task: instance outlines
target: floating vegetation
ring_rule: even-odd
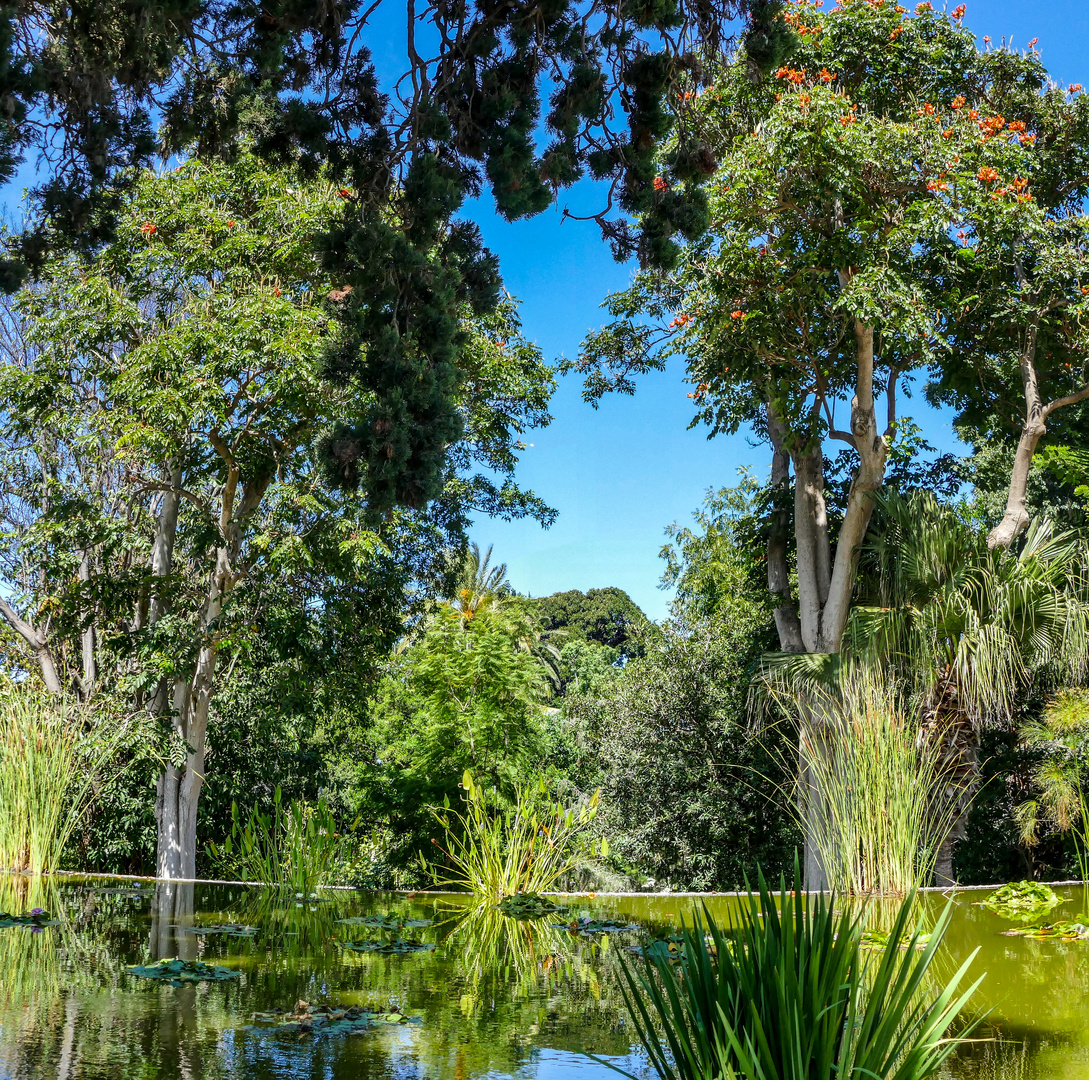
[[[642,929],[637,925],[609,919],[599,920],[583,916],[566,923],[553,924],[556,928],[566,930],[576,934],[589,935],[600,933],[615,933]]]
[[[257,1024],[272,1025],[273,1029],[280,1032],[295,1032],[301,1037],[305,1035],[355,1035],[381,1025],[396,1025],[418,1022],[420,1018],[410,1018],[397,1011],[385,1011],[357,1006],[343,1007],[332,1005],[312,1005],[300,1000],[290,1012],[279,1010],[255,1013],[252,1018]],[[249,1031],[268,1030],[263,1027],[248,1027]]]
[[[628,951],[640,956],[645,956],[649,958],[666,958],[674,960],[680,960],[680,947],[684,940],[683,936],[676,934],[672,934],[666,937],[654,939],[644,945],[634,945],[628,947]]]
[[[424,919],[410,919],[393,916],[369,915],[355,917],[343,918],[336,921],[341,924],[365,926],[380,929],[392,933],[398,933],[406,928],[419,928],[432,925],[432,920]]]
[[[556,904],[548,898],[536,893],[517,893],[501,900],[496,906],[498,910],[509,917],[517,919],[534,919],[568,910],[564,907]]]
[[[51,919],[48,912],[42,908],[34,908],[28,913],[21,915],[15,915],[0,911],[0,928],[20,927],[28,928],[33,932],[40,932],[44,927],[57,925],[59,921]]]
[[[980,905],[1011,921],[1025,921],[1036,920],[1064,901],[1047,884],[1024,881],[1004,885]]]
[[[356,952],[367,952],[386,955],[404,955],[432,951],[438,947],[435,943],[424,943],[418,940],[398,938],[390,941],[381,941],[337,942],[341,947]]]
[[[1038,940],[1084,940],[1089,939],[1089,916],[1082,914],[1077,917],[1077,921],[1062,921],[1049,924],[1040,924],[1009,929],[1001,932],[1004,936],[1016,936],[1032,938]]]
[[[228,936],[249,938],[255,936],[259,927],[235,923],[225,923],[194,926],[178,927],[184,931],[200,935],[207,935],[220,934]]]
[[[869,930],[862,933],[860,940],[860,949],[873,952],[883,952],[890,946],[890,934],[879,930]],[[917,951],[924,951],[929,944],[931,937],[931,933],[921,933],[913,937],[911,934],[906,934],[901,937],[897,947],[903,952],[913,948]]]
[[[104,887],[89,887],[85,890],[91,894],[103,896],[115,896],[137,898],[150,898],[154,892],[154,883],[149,883],[142,886],[140,882],[133,882],[124,886]]]
[[[221,981],[238,977],[240,972],[224,967],[206,964],[200,961],[192,961],[176,959],[163,959],[153,964],[144,966],[138,965],[127,967],[126,972],[135,976],[165,982],[177,988],[186,984],[210,981]]]

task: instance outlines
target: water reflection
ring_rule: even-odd
[[[640,936],[575,935],[546,918],[522,922],[448,898],[337,894],[321,903],[256,889],[161,883],[137,888],[113,881],[0,877],[0,909],[19,912],[43,906],[58,922],[37,934],[18,928],[0,930],[0,1080],[46,1077],[85,1080],[182,1077],[188,1080],[431,1080],[517,1077],[521,1080],[603,1080],[612,1074],[584,1055],[627,1055],[632,1050],[618,983],[618,955]],[[977,905],[979,893],[961,893],[937,966],[944,977],[979,945],[978,970],[988,972],[978,1005],[989,1012],[989,1041],[971,1044],[948,1069],[948,1080],[1089,1080],[1089,942],[1043,942],[999,935],[1008,923]],[[253,1012],[292,1007],[299,998],[315,1004],[370,1005],[421,1018],[419,1023],[350,1037],[315,1039],[246,1030]],[[437,944],[434,952],[411,955],[358,954],[338,948],[337,941],[380,936],[382,931],[338,921],[373,913],[433,921],[412,934]],[[640,923],[650,932],[663,932],[695,914],[694,902],[668,896],[578,901],[573,910]],[[236,968],[240,979],[176,988],[131,977],[125,967],[174,956]],[[190,927],[230,921],[260,927],[255,938],[196,935]],[[887,932],[892,917],[884,904],[870,905],[867,926]],[[938,916],[943,897],[920,898],[919,917],[929,927]],[[1068,919],[1084,909],[1085,897],[1069,890],[1057,916]],[[721,922],[729,918],[731,901],[716,897],[708,907]]]

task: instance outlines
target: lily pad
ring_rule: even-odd
[[[566,923],[552,924],[556,928],[567,930],[574,934],[590,935],[600,933],[615,933],[642,929],[638,925],[625,923],[620,921],[607,919],[603,920],[598,920],[587,917],[581,917]]]
[[[224,967],[206,964],[202,962],[176,959],[163,959],[154,964],[143,966],[139,965],[127,967],[125,972],[139,977],[166,982],[173,986],[179,987],[187,984],[210,981],[222,981],[238,977],[240,972]]]
[[[1036,882],[1023,881],[1004,885],[980,905],[1011,921],[1027,921],[1036,920],[1064,901],[1049,886]]]
[[[388,941],[379,941],[337,942],[341,947],[356,952],[368,952],[387,955],[402,955],[432,951],[438,947],[433,943],[424,943],[417,940],[396,938]]]
[[[511,896],[506,897],[496,905],[499,911],[512,918],[519,919],[532,919],[539,918],[566,910],[566,908],[556,904],[548,898],[535,893],[518,893]]]
[[[243,924],[227,923],[223,924],[213,924],[197,926],[178,927],[188,932],[204,936],[205,935],[220,934],[228,936],[249,938],[255,936],[259,928]]]
[[[405,928],[418,928],[432,925],[432,921],[427,919],[409,919],[392,916],[369,915],[339,919],[338,923],[350,925],[368,926],[394,933],[398,933]]]
[[[683,936],[675,934],[667,937],[652,940],[644,945],[635,945],[627,947],[629,951],[638,955],[650,958],[666,958],[678,961],[681,957],[681,946],[683,942]]]
[[[300,1037],[308,1035],[355,1035],[376,1027],[418,1022],[419,1018],[410,1018],[399,1012],[357,1006],[343,1007],[332,1005],[311,1005],[304,1001],[298,1001],[292,1011],[277,1010],[256,1013],[252,1016],[257,1025],[248,1027],[247,1031],[273,1030],[279,1032],[294,1032]]]
[[[123,886],[105,887],[89,887],[86,891],[95,895],[140,898],[146,898],[152,896],[154,892],[154,885],[150,883],[142,886],[140,882],[133,882]]]
[[[870,929],[862,934],[860,942],[860,948],[865,951],[883,952],[890,946],[890,935],[885,932]],[[931,937],[931,933],[921,933],[915,939],[914,950],[923,951],[929,944]],[[906,951],[912,947],[912,938],[911,934],[905,934],[901,939],[897,947],[902,951]]]
[[[21,927],[30,929],[35,932],[39,932],[43,927],[57,925],[57,921],[50,918],[46,909],[36,908],[23,915],[15,915],[0,911],[0,928]]]
[[[1089,915],[1079,915],[1077,921],[1064,921],[1048,924],[1040,924],[1009,929],[1001,932],[1005,936],[1016,936],[1027,937],[1039,940],[1085,940],[1089,938]]]

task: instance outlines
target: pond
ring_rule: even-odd
[[[17,913],[44,907],[56,921],[37,931],[17,926],[0,929],[0,1078],[252,1080],[478,1080],[601,1080],[618,1075],[590,1055],[642,1073],[617,982],[619,953],[653,935],[665,936],[696,909],[698,899],[664,896],[569,898],[570,914],[638,924],[643,931],[581,935],[552,926],[559,917],[517,922],[492,910],[471,912],[461,897],[323,892],[321,902],[271,897],[256,888],[222,885],[135,885],[127,880],[60,877],[35,881],[0,877],[0,910]],[[983,1036],[959,1055],[947,1075],[958,1080],[1089,1078],[1089,941],[1040,941],[1000,934],[1012,924],[978,905],[986,894],[962,892],[939,960],[945,972],[979,946],[975,971],[988,973],[974,1004],[989,1015]],[[355,1007],[351,1034],[254,1021],[254,1014],[293,1009],[299,1000],[318,1006]],[[130,974],[127,968],[169,956],[228,969],[220,981],[176,986]],[[343,942],[383,941],[394,937],[435,947],[389,954],[345,949]],[[1071,919],[1087,907],[1083,890],[1066,888],[1052,919]],[[431,924],[378,929],[360,921],[375,914]],[[198,934],[189,929],[229,924],[257,929]],[[712,897],[708,907],[725,920],[732,900]],[[934,912],[943,899],[929,896],[920,902]]]

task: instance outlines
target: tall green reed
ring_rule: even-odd
[[[272,813],[264,814],[255,805],[246,821],[240,818],[237,803],[232,803],[232,828],[222,845],[209,844],[209,854],[226,872],[234,873],[244,880],[290,889],[307,896],[331,879],[337,866],[345,856],[349,842],[346,834],[355,827],[355,821],[342,832],[323,795],[311,807],[297,800],[288,808],[283,807],[281,787],[277,786],[274,793]]]
[[[863,670],[846,677],[834,692],[810,696],[802,704],[799,743],[800,783],[798,805],[802,825],[817,846],[830,889],[844,893],[907,893],[930,883],[939,849],[956,817],[956,801],[946,797],[950,781],[939,746],[920,737],[916,723],[905,709],[897,688],[880,676]]]
[[[494,793],[488,794],[466,770],[461,784],[465,792],[464,811],[432,807],[432,814],[445,831],[445,844],[432,841],[443,853],[447,866],[431,868],[435,883],[462,888],[485,900],[497,901],[510,894],[548,891],[590,853],[608,856],[608,840],[592,841],[589,830],[597,811],[599,792],[577,809],[566,808],[550,795],[543,780],[535,786],[519,788],[512,807],[503,809]],[[421,866],[429,866],[421,852]]]
[[[652,1068],[664,1080],[920,1080],[935,1075],[972,1029],[969,1022],[954,1036],[949,1032],[981,980],[960,992],[974,952],[937,995],[928,995],[928,975],[950,918],[950,905],[939,917],[925,948],[919,950],[919,928],[912,923],[913,896],[901,902],[888,937],[895,943],[908,938],[907,950],[890,947],[877,954],[863,949],[865,909],[836,914],[834,896],[788,892],[783,883],[776,898],[761,876],[756,894],[749,892],[731,929],[721,928],[706,910],[693,926],[684,926],[679,964],[664,955],[646,954],[641,967],[623,962],[624,999]]]
[[[52,701],[25,685],[9,684],[0,688],[0,868],[44,874],[58,869],[65,846],[89,806],[98,769],[111,752],[118,735],[102,740],[79,707],[66,707]]]

